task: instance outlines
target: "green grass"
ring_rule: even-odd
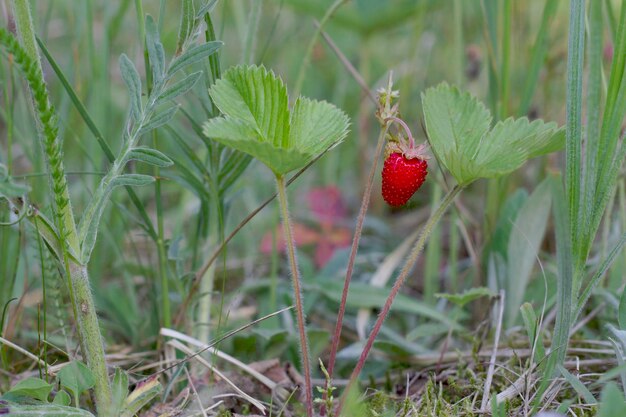
[[[79,391],[81,412],[61,407],[59,413],[144,414],[152,407],[176,404],[177,396],[189,387],[188,412],[217,403],[213,395],[233,389],[195,358],[179,363],[184,358],[159,331],[165,326],[210,344],[244,364],[235,364],[208,351],[198,354],[210,365],[235,376],[235,384],[278,416],[282,407],[296,416],[306,415],[305,396],[291,393],[299,379],[290,373],[281,395],[269,396],[266,385],[244,369],[252,363],[271,359],[302,372],[297,317],[289,312],[255,321],[293,303],[290,268],[276,206],[274,176],[261,163],[204,135],[203,123],[221,114],[208,91],[232,65],[261,64],[281,77],[292,94],[325,100],[344,110],[352,120],[348,138],[296,174],[284,175],[296,243],[314,386],[326,387],[318,358],[327,366],[349,257],[351,238],[380,132],[374,104],[325,38],[349,61],[373,92],[387,84],[389,70],[399,91],[399,112],[418,143],[431,140],[428,180],[404,208],[390,210],[380,197],[380,159],[351,272],[352,278],[336,361],[330,369],[336,405],[355,366],[363,366],[354,392],[344,395],[346,415],[390,416],[529,415],[542,409],[583,416],[608,415],[624,401],[626,222],[624,121],[626,114],[626,7],[616,0],[535,1],[391,1],[214,0],[42,2],[13,0],[1,9],[0,34],[0,393],[14,407],[28,407],[10,389],[27,375],[58,383],[56,365],[84,359],[97,384]],[[511,173],[494,163],[490,172],[470,166],[479,153],[465,152],[458,167],[444,155],[423,92],[444,81],[474,95],[494,115],[490,127],[510,117],[530,117],[564,126],[566,149],[535,158]],[[366,361],[356,364],[408,250],[447,192],[454,188],[457,178],[464,187],[437,225],[383,322]],[[310,191],[332,186],[338,189],[330,220],[317,212]],[[223,416],[259,412],[248,400],[229,400],[206,413]],[[170,74],[167,67],[193,48],[223,41],[219,52],[196,49],[203,57]],[[321,266],[318,255],[329,249],[330,259]],[[157,373],[157,380],[136,384]],[[501,160],[518,149],[511,145]],[[493,346],[498,325],[501,337]]]

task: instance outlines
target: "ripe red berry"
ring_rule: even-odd
[[[427,175],[427,168],[428,164],[426,159],[418,157],[408,159],[402,153],[394,152],[389,155],[385,160],[382,172],[382,195],[385,201],[390,205],[395,207],[404,205],[419,188],[423,183]]]

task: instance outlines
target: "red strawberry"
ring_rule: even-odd
[[[385,201],[390,205],[395,207],[404,205],[419,188],[424,182],[427,175],[427,168],[428,164],[426,159],[421,157],[407,158],[404,154],[397,152],[389,154],[385,161],[382,172],[382,195]]]

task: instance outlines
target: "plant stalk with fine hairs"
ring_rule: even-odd
[[[369,173],[367,182],[357,220],[347,268],[341,300],[338,312],[336,324],[332,339],[328,365],[328,374],[332,377],[343,323],[343,319],[347,302],[347,298],[355,261],[365,217],[369,204],[377,166],[377,162],[381,154],[389,126],[389,124],[385,124],[379,136],[372,165]]]
[[[285,239],[292,277],[293,288],[296,310],[298,328],[300,340],[301,357],[305,383],[306,408],[308,417],[313,417],[313,406],[312,391],[311,372],[307,334],[300,282],[300,276],[297,261],[296,249],[291,220],[289,215],[288,202],[286,192],[286,186],[284,176],[278,174],[276,177],[278,192],[278,197],[283,225]]]
[[[102,339],[86,267],[78,262],[76,257],[80,250],[79,240],[69,197],[68,186],[63,164],[61,145],[58,135],[56,112],[49,99],[38,56],[32,57],[7,30],[0,27],[0,42],[9,53],[13,54],[16,63],[24,75],[32,94],[34,112],[38,121],[38,128],[50,175],[50,186],[53,197],[53,210],[60,252],[56,254],[62,264],[66,277],[82,353],[95,379],[95,388],[94,392],[99,415],[108,416],[111,399],[111,390],[108,377]],[[28,1],[15,1],[14,8],[20,25],[26,24],[19,29],[23,37],[31,37],[34,46],[34,34]]]
[[[336,415],[341,415],[341,410],[345,402],[348,393],[359,376],[375,340],[389,312],[393,302],[403,285],[410,272],[411,272],[431,233],[438,222],[464,186],[458,184],[448,192],[437,209],[431,216],[423,227],[419,237],[415,244],[395,282],[387,299],[369,336],[365,346],[360,356],[356,366],[352,373],[348,383],[340,399]]]

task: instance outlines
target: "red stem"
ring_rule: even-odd
[[[435,225],[440,219],[453,201],[457,194],[462,190],[463,186],[457,185],[445,196],[437,210],[433,213],[424,226],[398,277],[395,282],[371,332],[355,368],[352,373],[349,381],[340,399],[336,414],[337,416],[341,416],[341,411],[345,402],[348,393],[359,376],[375,340],[389,312],[393,302],[402,287],[404,282],[413,268],[423,248]]]
[[[342,327],[347,300],[348,292],[360,239],[365,217],[369,204],[378,160],[382,151],[389,124],[386,124],[382,130],[376,148],[373,162],[370,169],[368,178],[355,228],[351,250],[338,314],[335,330],[332,338],[332,342],[327,371],[332,378]]]
[[[395,117],[390,117],[385,120],[388,121],[392,121],[398,123],[402,126],[406,133],[408,137],[409,145],[410,149],[414,149],[415,147],[415,141],[412,135],[411,131],[408,126],[402,119]]]

